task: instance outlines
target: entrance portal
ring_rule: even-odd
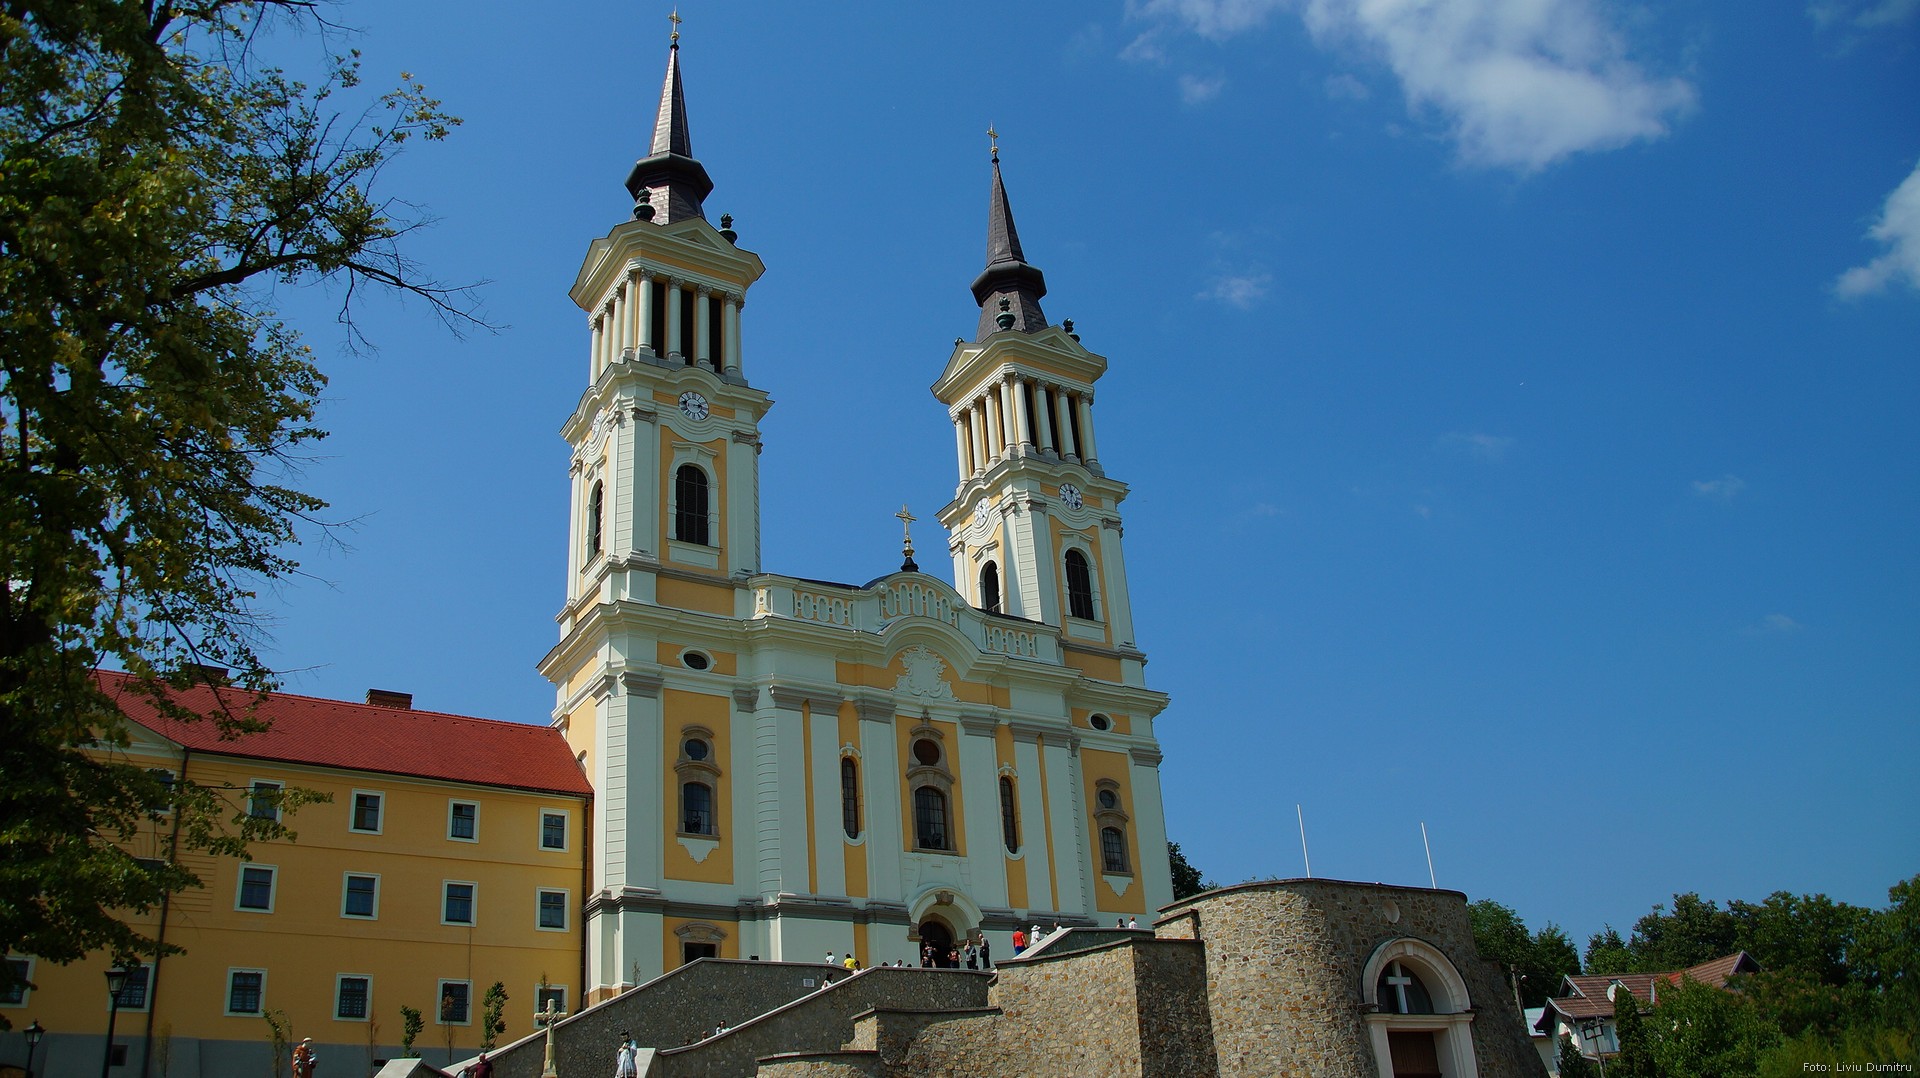
[[[929,918],[920,925],[919,930],[924,965],[927,948],[932,947],[932,965],[939,968],[950,965],[948,956],[954,945],[954,938],[951,930],[945,922],[936,918]]]

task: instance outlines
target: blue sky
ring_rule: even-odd
[[[682,51],[695,151],[717,182],[708,215],[726,212],[769,268],[743,314],[747,374],[774,396],[762,459],[765,569],[859,582],[895,567],[901,502],[921,516],[922,549],[940,549],[929,522],[954,491],[953,434],[927,388],[977,316],[966,287],[983,263],[991,122],[1028,257],[1048,273],[1047,310],[1111,360],[1096,404],[1103,464],[1128,483],[1126,556],[1150,682],[1174,697],[1159,725],[1169,832],[1220,883],[1304,873],[1293,807],[1303,805],[1315,874],[1410,884],[1428,880],[1418,826],[1427,823],[1438,882],[1586,934],[1629,922],[1677,890],[1755,900],[1778,888],[1882,906],[1887,885],[1919,870],[1920,441],[1911,419],[1920,398],[1920,1],[1618,4],[1591,0],[1154,0],[1124,3],[833,6],[687,2]],[[533,665],[555,641],[564,563],[567,452],[556,432],[586,383],[586,319],[565,296],[588,242],[627,217],[624,172],[645,147],[666,53],[666,8],[582,1],[529,18],[524,3],[343,4],[374,86],[410,70],[466,122],[446,144],[412,147],[381,183],[439,219],[411,250],[443,280],[474,281],[498,333],[452,338],[416,304],[357,302],[377,354],[346,354],[334,293],[282,293],[333,377],[322,421],[333,430],[305,475],[351,529],[303,550],[308,577],[265,600],[289,690],[355,699],[369,686],[413,691],[419,707],[544,722],[553,696]]]

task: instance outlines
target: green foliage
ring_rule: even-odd
[[[1579,972],[1579,960],[1571,942],[1558,926],[1551,924],[1532,934],[1515,911],[1495,901],[1483,899],[1469,905],[1468,910],[1476,947],[1481,956],[1497,965],[1505,977],[1518,979],[1522,1007],[1540,1007],[1559,987],[1565,975]]]
[[[1610,1078],[1662,1078],[1651,1044],[1652,1035],[1640,1000],[1623,987],[1614,992],[1615,1026],[1618,1049],[1604,1064]]]
[[[293,1036],[291,1021],[285,1011],[270,1009],[265,1011],[263,1016],[268,1028],[271,1047],[271,1067],[269,1078],[277,1078],[282,1074],[289,1059]]]
[[[1586,973],[1593,975],[1614,975],[1634,971],[1634,956],[1618,933],[1611,925],[1607,925],[1601,932],[1593,934],[1588,942],[1584,965]]]
[[[413,1046],[418,1036],[424,1029],[423,1012],[410,1006],[402,1005],[400,1009],[403,1019],[402,1058],[419,1058]]]
[[[1671,1078],[1741,1078],[1753,1074],[1762,1055],[1781,1041],[1779,1030],[1749,997],[1688,979],[1678,986],[1661,985],[1657,1005],[1645,1020],[1646,1042],[1659,1074]]]
[[[1188,862],[1177,843],[1168,842],[1167,846],[1171,869],[1173,897],[1177,901],[1219,886],[1211,881],[1204,881],[1200,872]]]
[[[1596,1078],[1597,1072],[1596,1065],[1581,1053],[1570,1036],[1562,1033],[1558,1045],[1556,1067],[1558,1078]]]
[[[313,407],[326,382],[307,349],[269,306],[269,286],[326,279],[354,288],[372,283],[426,298],[446,319],[463,318],[462,295],[421,280],[396,243],[418,223],[369,191],[374,177],[407,139],[443,137],[453,121],[412,81],[377,99],[359,120],[338,116],[335,101],[358,83],[357,60],[336,56],[313,86],[256,62],[249,47],[264,20],[313,18],[304,0],[158,5],[137,0],[11,0],[0,14],[0,775],[0,948],[63,964],[102,949],[115,958],[160,953],[159,943],[119,918],[151,911],[165,895],[199,884],[181,854],[241,855],[249,842],[285,835],[280,823],[236,811],[234,792],[180,782],[171,791],[115,753],[128,743],[124,721],[90,676],[97,666],[124,667],[168,713],[191,717],[166,691],[193,684],[200,663],[231,667],[244,690],[271,688],[251,604],[258,588],[296,570],[285,550],[324,504],[288,484],[304,447],[319,437]],[[176,814],[178,833],[140,863],[126,850],[162,803]],[[205,719],[229,734],[260,727],[241,696]]]
[[[490,1052],[495,1046],[496,1038],[506,1030],[506,1024],[503,1017],[508,995],[502,982],[496,981],[488,989],[483,998],[483,1016],[481,1050]]]
[[[1863,1073],[1869,1064],[1901,1064],[1920,1070],[1920,1035],[1909,1029],[1881,1026],[1850,1029],[1832,1039],[1811,1032],[1785,1041],[1762,1057],[1754,1073],[1760,1078],[1794,1078],[1810,1072],[1821,1072],[1819,1068],[1836,1068],[1840,1064],[1852,1064]]]
[[[1738,950],[1738,925],[1732,914],[1719,908],[1715,902],[1701,899],[1697,893],[1674,895],[1671,913],[1658,904],[1635,924],[1628,946],[1633,958],[1635,972],[1675,971],[1731,954]]]

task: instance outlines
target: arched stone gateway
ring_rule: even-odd
[[[1400,937],[1378,945],[1363,969],[1361,987],[1379,1078],[1435,1078],[1442,1074],[1472,1075],[1478,1073],[1471,1031],[1473,1005],[1466,983],[1450,959],[1434,945],[1411,937]]]
[[[977,905],[962,892],[954,888],[936,886],[926,890],[909,905],[909,913],[915,927],[911,937],[915,944],[917,954],[924,956],[926,946],[933,945],[936,966],[957,965],[949,959],[950,953],[978,934],[982,914]]]

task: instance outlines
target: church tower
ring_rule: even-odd
[[[1122,525],[1118,509],[1129,488],[1108,476],[1098,461],[1093,420],[1094,384],[1107,368],[1105,358],[1084,348],[1070,321],[1049,326],[1039,303],[1047,292],[1043,272],[1026,261],[1003,182],[997,151],[993,154],[986,266],[970,287],[981,312],[973,341],[958,340],[934,391],[954,423],[959,480],[954,499],[940,513],[952,553],[956,588],[982,610],[1062,627],[1067,646],[1080,646],[1115,659],[1128,684],[1138,684],[1141,655],[1136,648],[1121,545]]]

